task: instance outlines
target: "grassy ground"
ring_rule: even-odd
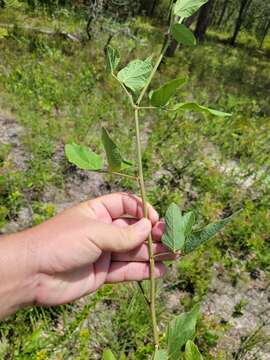
[[[242,47],[238,49],[210,41],[193,49],[181,49],[174,58],[163,64],[155,81],[156,85],[172,78],[188,76],[189,80],[177,100],[188,99],[233,113],[229,120],[198,116],[191,113],[174,114],[146,112],[142,121],[145,148],[144,160],[149,198],[162,215],[172,199],[185,210],[193,208],[202,224],[221,216],[226,216],[239,209],[244,209],[234,222],[213,242],[172,268],[166,279],[160,283],[160,303],[158,311],[162,331],[171,312],[180,311],[208,298],[210,285],[217,272],[217,263],[234,289],[244,274],[249,276],[247,281],[261,274],[268,282],[270,267],[269,159],[270,107],[267,91],[270,87],[270,64],[265,53]],[[38,223],[53,215],[58,210],[55,192],[59,192],[71,202],[80,200],[79,187],[73,187],[74,198],[66,195],[67,187],[72,187],[74,178],[83,182],[84,173],[75,174],[63,158],[63,144],[72,141],[88,145],[98,152],[102,151],[100,141],[100,126],[105,124],[115,136],[123,152],[132,160],[134,144],[133,120],[121,89],[105,74],[103,49],[109,33],[102,31],[90,42],[85,39],[79,43],[57,36],[46,36],[17,28],[9,31],[8,36],[0,41],[0,82],[1,108],[12,113],[23,130],[19,139],[24,164],[17,164],[14,158],[14,148],[0,140],[0,225],[4,231],[11,222],[21,225],[21,213],[30,206],[31,214],[28,225]],[[61,308],[24,310],[0,325],[0,359],[99,359],[104,347],[110,347],[123,359],[145,359],[151,351],[148,313],[139,292],[131,285],[107,286],[85,300]],[[113,41],[123,55],[123,64],[136,57],[143,58],[157,51],[162,39],[161,29],[141,19],[120,26],[130,28],[136,34],[136,40],[121,34]],[[84,16],[61,9],[51,17],[41,12],[34,13],[24,9],[0,12],[0,22],[4,23],[16,20],[19,24],[26,23],[32,26],[45,26],[80,33],[84,32]],[[211,318],[204,313],[198,327],[197,342],[206,359],[232,359],[233,348],[223,350],[217,345],[231,326],[229,322]],[[106,178],[99,189],[102,193],[117,189],[137,190],[131,182]],[[237,306],[236,313],[240,315],[246,304],[243,300]],[[116,29],[120,25],[106,21],[105,28]],[[172,294],[177,294],[176,310],[172,303]],[[255,345],[263,340],[263,334]]]

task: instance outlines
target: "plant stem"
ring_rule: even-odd
[[[134,180],[138,182],[139,181],[138,177],[122,173],[116,172],[110,172],[106,170],[94,170],[91,172],[95,172],[109,175],[114,175],[130,179]]]
[[[155,349],[158,349],[159,345],[158,332],[157,326],[156,311],[156,307],[155,303],[156,299],[155,278],[155,263],[153,251],[153,245],[151,233],[148,238],[148,246],[150,269],[150,309],[152,324],[154,341]],[[136,138],[136,143],[137,155],[139,174],[139,179],[141,194],[144,210],[144,216],[148,219],[148,208],[145,189],[143,170],[142,161],[142,157],[140,136],[139,119],[139,110],[135,108],[135,116]]]
[[[145,94],[148,89],[149,85],[150,85],[155,74],[166,52],[169,45],[169,42],[168,39],[164,46],[158,59],[153,69],[145,86],[140,94],[140,95],[136,103],[137,106],[139,106],[141,102],[142,101]]]
[[[113,73],[112,74],[113,78],[118,82],[126,94],[129,100],[132,107],[134,108],[135,106],[132,95],[130,93],[122,82],[118,80],[117,76]]]
[[[136,103],[135,106],[133,106],[135,114],[136,140],[137,156],[139,172],[139,180],[144,210],[144,216],[148,219],[148,212],[146,194],[145,189],[143,169],[142,162],[142,156],[140,136],[139,117],[140,104],[143,100],[144,96],[148,89],[156,72],[157,71],[168,48],[169,44],[170,37],[168,36],[160,54],[146,84],[142,90]],[[148,248],[150,268],[150,305],[149,303],[151,316],[153,334],[155,349],[155,354],[159,347],[159,341],[157,324],[156,311],[156,299],[155,276],[155,260],[153,250],[153,243],[151,233],[148,238]],[[170,34],[170,28],[169,31]]]

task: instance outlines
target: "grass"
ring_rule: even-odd
[[[244,209],[234,222],[211,244],[185,259],[172,269],[165,282],[169,290],[173,288],[186,293],[180,306],[187,309],[205,297],[214,271],[213,264],[219,262],[234,282],[237,267],[249,273],[261,268],[269,277],[270,252],[269,239],[270,230],[269,195],[269,126],[270,108],[266,93],[270,86],[270,66],[263,52],[250,57],[250,50],[244,47],[234,48],[210,40],[194,49],[181,49],[174,58],[163,64],[155,81],[157,85],[170,78],[188,76],[189,80],[177,100],[189,99],[234,113],[227,121],[185,113],[145,113],[143,128],[145,138],[144,165],[146,170],[147,188],[151,201],[162,214],[171,201],[177,202],[185,210],[192,208],[198,215],[201,224],[220,216],[225,216],[240,208]],[[132,118],[121,90],[105,73],[103,50],[108,34],[104,32],[90,42],[75,43],[63,38],[40,35],[17,28],[9,32],[8,37],[0,41],[0,81],[1,107],[11,111],[26,131],[21,139],[27,159],[27,170],[19,170],[8,160],[12,147],[5,145],[0,147],[0,227],[17,218],[21,209],[29,205],[33,212],[33,224],[43,221],[54,214],[54,205],[40,202],[42,195],[49,186],[64,189],[66,178],[71,175],[64,160],[57,161],[55,155],[66,142],[75,141],[89,146],[101,153],[100,134],[101,124],[105,124],[115,136],[124,154],[134,154]],[[4,359],[99,359],[103,348],[107,346],[113,349],[121,359],[145,359],[151,353],[149,319],[139,293],[130,285],[107,286],[85,300],[61,308],[24,310],[0,325],[0,357]],[[84,16],[64,9],[56,11],[51,18],[45,11],[32,12],[26,9],[6,10],[0,14],[0,22],[16,21],[38,26],[46,26],[80,33],[84,32]],[[136,57],[143,58],[156,51],[162,38],[160,30],[154,33],[155,26],[141,19],[127,24],[133,30],[139,29],[136,41],[121,34],[113,41],[123,55],[123,64]],[[226,327],[202,317],[197,338],[206,359],[222,358],[223,354],[209,355],[218,342],[218,334],[226,332]],[[166,316],[166,294],[160,303],[159,316],[163,330]],[[117,180],[115,186],[136,191],[128,180]],[[117,28],[118,24],[105,25]]]

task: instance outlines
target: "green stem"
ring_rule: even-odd
[[[170,25],[167,34],[167,38],[160,55],[151,73],[149,78],[138,99],[136,103],[136,104],[138,107],[143,99],[143,98],[151,83],[153,78],[161,63],[169,46],[171,37],[170,36],[171,32],[171,28],[173,24],[173,19],[170,23]],[[182,18],[180,18],[178,22],[180,24],[182,23],[184,19]]]
[[[148,246],[150,269],[150,308],[152,324],[155,349],[159,348],[159,342],[157,325],[156,312],[156,307],[155,302],[156,304],[155,273],[155,263],[153,251],[153,243],[151,233],[148,238]],[[135,117],[136,137],[136,141],[137,157],[139,173],[139,179],[142,201],[143,201],[144,215],[148,219],[148,208],[145,189],[143,169],[142,160],[142,155],[140,138],[139,117],[139,110],[135,108]]]
[[[142,157],[140,137],[139,116],[140,105],[150,85],[155,74],[158,69],[167,50],[169,45],[170,36],[168,35],[167,39],[152,71],[146,84],[142,90],[136,103],[133,107],[135,111],[136,142],[138,163],[139,173],[139,180],[144,210],[144,216],[148,219],[148,212],[146,194],[145,189],[143,169],[142,162]],[[159,342],[157,322],[156,313],[156,298],[155,275],[155,260],[153,250],[153,243],[151,233],[148,238],[148,248],[150,268],[150,308],[151,317],[155,350],[155,354],[159,347]],[[169,31],[170,34],[170,28]]]
[[[120,81],[119,80],[115,74],[113,72],[112,74],[113,78],[118,82],[126,94],[129,100],[132,107],[134,108],[135,106],[132,95],[131,94],[127,89],[124,84]]]
[[[148,89],[149,85],[150,85],[155,74],[168,48],[169,44],[169,40],[167,40],[166,44],[165,44],[157,61],[153,69],[145,86],[140,94],[140,95],[137,101],[136,105],[139,106],[141,102],[142,101],[145,94]]]
[[[122,173],[116,172],[112,172],[105,170],[92,170],[92,172],[94,172],[110,175],[114,175],[130,179],[135,180],[138,182],[139,181],[138,177]]]

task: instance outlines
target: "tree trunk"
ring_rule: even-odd
[[[204,40],[207,28],[210,22],[211,14],[214,4],[215,1],[214,0],[210,0],[204,5],[203,5],[199,13],[199,15],[195,31],[195,35],[200,42],[201,42]]]
[[[264,29],[261,39],[259,48],[262,49],[263,47],[264,41],[267,34],[270,28],[270,19],[269,19]]]
[[[172,39],[167,50],[165,54],[165,57],[173,57],[178,47],[178,42],[174,39]]]
[[[237,37],[242,25],[242,23],[247,12],[251,4],[252,0],[241,0],[239,11],[235,26],[234,32],[232,37],[230,41],[230,45],[235,46],[235,44]]]
[[[167,50],[165,54],[165,57],[173,57],[178,47],[178,42],[174,39],[172,39]],[[189,28],[195,20],[197,16],[197,14],[194,14],[188,18],[184,21],[185,26]]]
[[[221,10],[220,16],[217,22],[217,27],[219,28],[221,25],[224,18],[225,13],[227,9],[229,2],[229,0],[225,0],[222,7],[222,12]]]
[[[141,11],[145,11],[146,15],[149,16],[153,16],[156,7],[158,3],[158,0],[145,0],[147,1],[141,0]]]

